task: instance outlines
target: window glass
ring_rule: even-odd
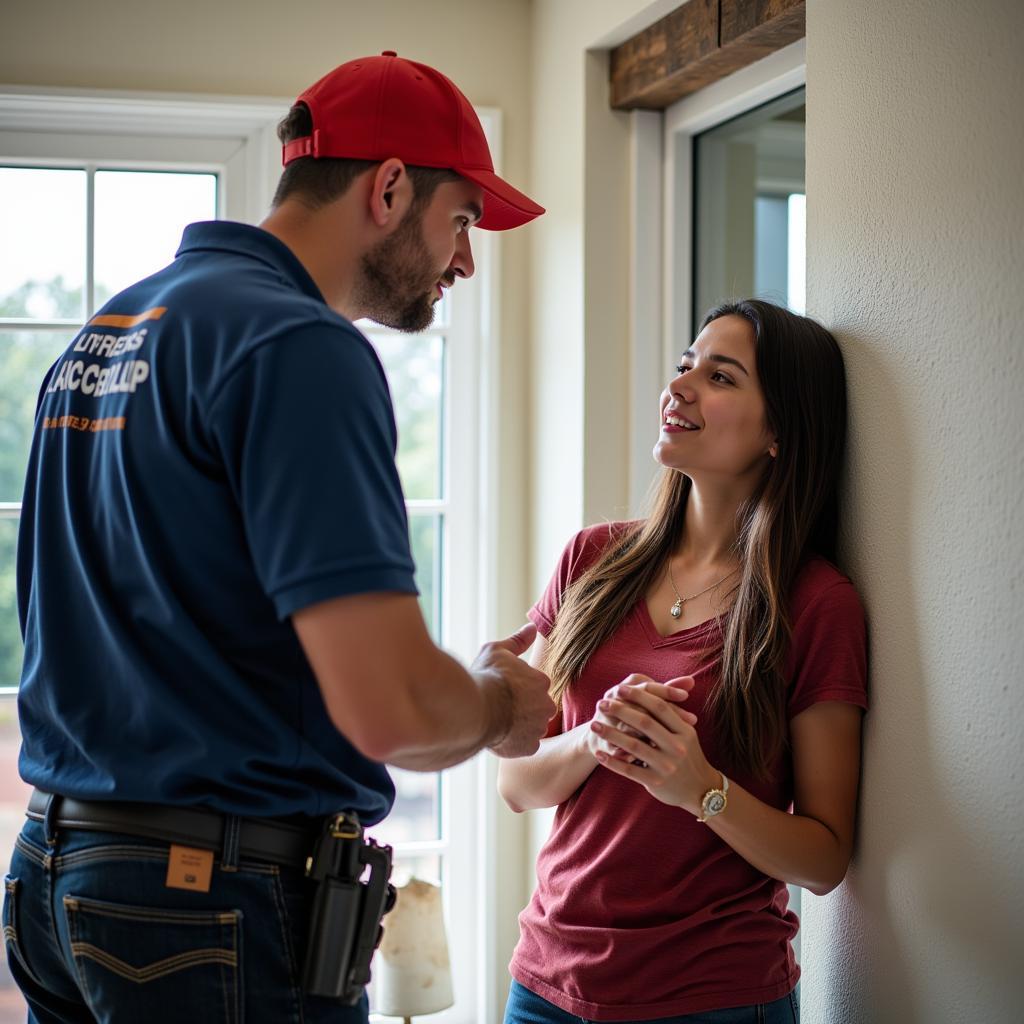
[[[800,89],[698,135],[694,141],[694,332],[709,308],[729,298],[759,297],[804,313],[804,226],[805,120],[804,89]]]
[[[18,518],[11,516],[0,516],[0,687],[16,687],[20,681],[23,648],[18,618],[16,594],[15,558],[18,527]],[[5,784],[6,776],[0,774],[0,792]],[[0,852],[0,859],[7,854]]]
[[[391,774],[396,786],[396,800],[391,814],[381,823],[368,830],[378,841],[392,845],[405,842],[422,842],[441,838],[440,813],[440,776],[435,773],[421,773],[392,769]]]
[[[21,501],[29,451],[33,432],[35,409],[40,385],[48,369],[68,345],[72,336],[72,331],[5,331],[0,325],[0,502],[10,503]]]
[[[17,767],[20,740],[15,697],[9,695],[0,697],[0,861],[6,874],[16,838],[22,826],[30,789],[19,777]],[[0,1024],[20,1024],[26,1020],[26,1005],[10,974],[6,956],[0,959]],[[4,534],[4,521],[0,519],[0,545]],[[0,638],[0,648],[4,642]]]
[[[13,695],[0,696],[0,852],[5,872],[16,836],[20,830],[24,820],[30,789],[18,776],[17,765],[20,743],[16,699]]]
[[[443,516],[439,513],[421,513],[413,510],[410,516],[410,541],[412,554],[416,565],[415,581],[420,593],[420,605],[428,628],[435,641],[440,642],[442,625],[441,618],[441,573]]]
[[[374,331],[372,339],[384,365],[390,386],[399,436],[397,461],[406,499],[436,499],[442,497],[442,427],[445,337],[435,334],[413,335]]]
[[[399,853],[393,860],[392,882],[397,886],[405,885],[413,877],[436,884],[440,883],[441,875],[442,857],[434,855],[411,855]],[[371,1007],[373,1004],[373,997],[371,993]]]
[[[443,627],[444,532],[447,503],[443,483],[446,337],[437,330],[449,317],[448,295],[435,311],[435,327],[415,336],[387,330],[365,321],[357,324],[371,339],[380,356],[388,378],[398,430],[397,464],[408,505],[410,544],[416,567],[416,583],[420,593],[420,605],[428,628],[435,641],[441,642]],[[450,837],[442,830],[442,781],[439,773],[420,773],[391,769],[396,788],[396,800],[391,814],[381,823],[368,830],[375,839],[394,848],[394,883],[400,885],[415,877],[439,883],[448,857]],[[373,984],[369,990],[371,1012],[377,1003]]]
[[[217,211],[217,175],[210,173],[193,173],[114,170],[98,170],[95,175],[95,308],[99,308],[111,295],[172,263],[186,225],[195,221],[215,219]]]
[[[0,317],[27,317],[46,320],[84,318],[84,288],[86,276],[86,171],[79,169],[57,169],[2,166],[0,170]]]

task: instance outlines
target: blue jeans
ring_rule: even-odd
[[[797,990],[770,1003],[647,1020],[631,1021],[627,1024],[799,1024],[799,1008]],[[589,1020],[563,1011],[513,980],[504,1018],[504,1024],[592,1024]]]
[[[10,970],[29,1003],[29,1024],[168,1024],[186,1021],[333,1024],[367,1024],[366,996],[355,1008],[301,993],[299,968],[305,945],[311,897],[310,885],[298,869],[242,859],[234,868],[217,857],[208,894],[166,887],[168,844],[126,835],[68,829],[59,830],[48,848],[42,823],[27,821],[17,841],[5,887],[3,927]]]

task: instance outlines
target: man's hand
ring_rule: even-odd
[[[469,670],[479,686],[487,703],[491,723],[486,744],[497,756],[508,758],[527,756],[536,752],[541,738],[556,709],[549,695],[550,681],[545,674],[533,668],[519,657],[530,648],[536,635],[536,626],[529,622],[507,639],[484,644]]]

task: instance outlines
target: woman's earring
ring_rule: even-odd
[[[772,458],[776,458],[778,453],[778,446],[774,444],[769,448],[768,453]]]

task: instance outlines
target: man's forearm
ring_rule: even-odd
[[[467,759],[489,744],[498,741],[507,727],[502,718],[512,713],[512,708],[499,706],[500,687],[487,693],[460,663],[439,649],[435,658],[413,682],[406,692],[409,698],[404,712],[407,723],[402,739],[385,759],[388,764],[407,770],[428,772],[444,769]]]
[[[484,644],[469,671],[431,641],[416,600],[411,595],[383,593],[332,599],[294,614],[295,629],[318,682],[333,724],[367,758],[417,770],[436,770],[467,758],[488,745],[502,758],[532,754],[554,708],[547,694],[549,679],[519,658],[531,645],[536,629],[528,624],[506,639]]]

